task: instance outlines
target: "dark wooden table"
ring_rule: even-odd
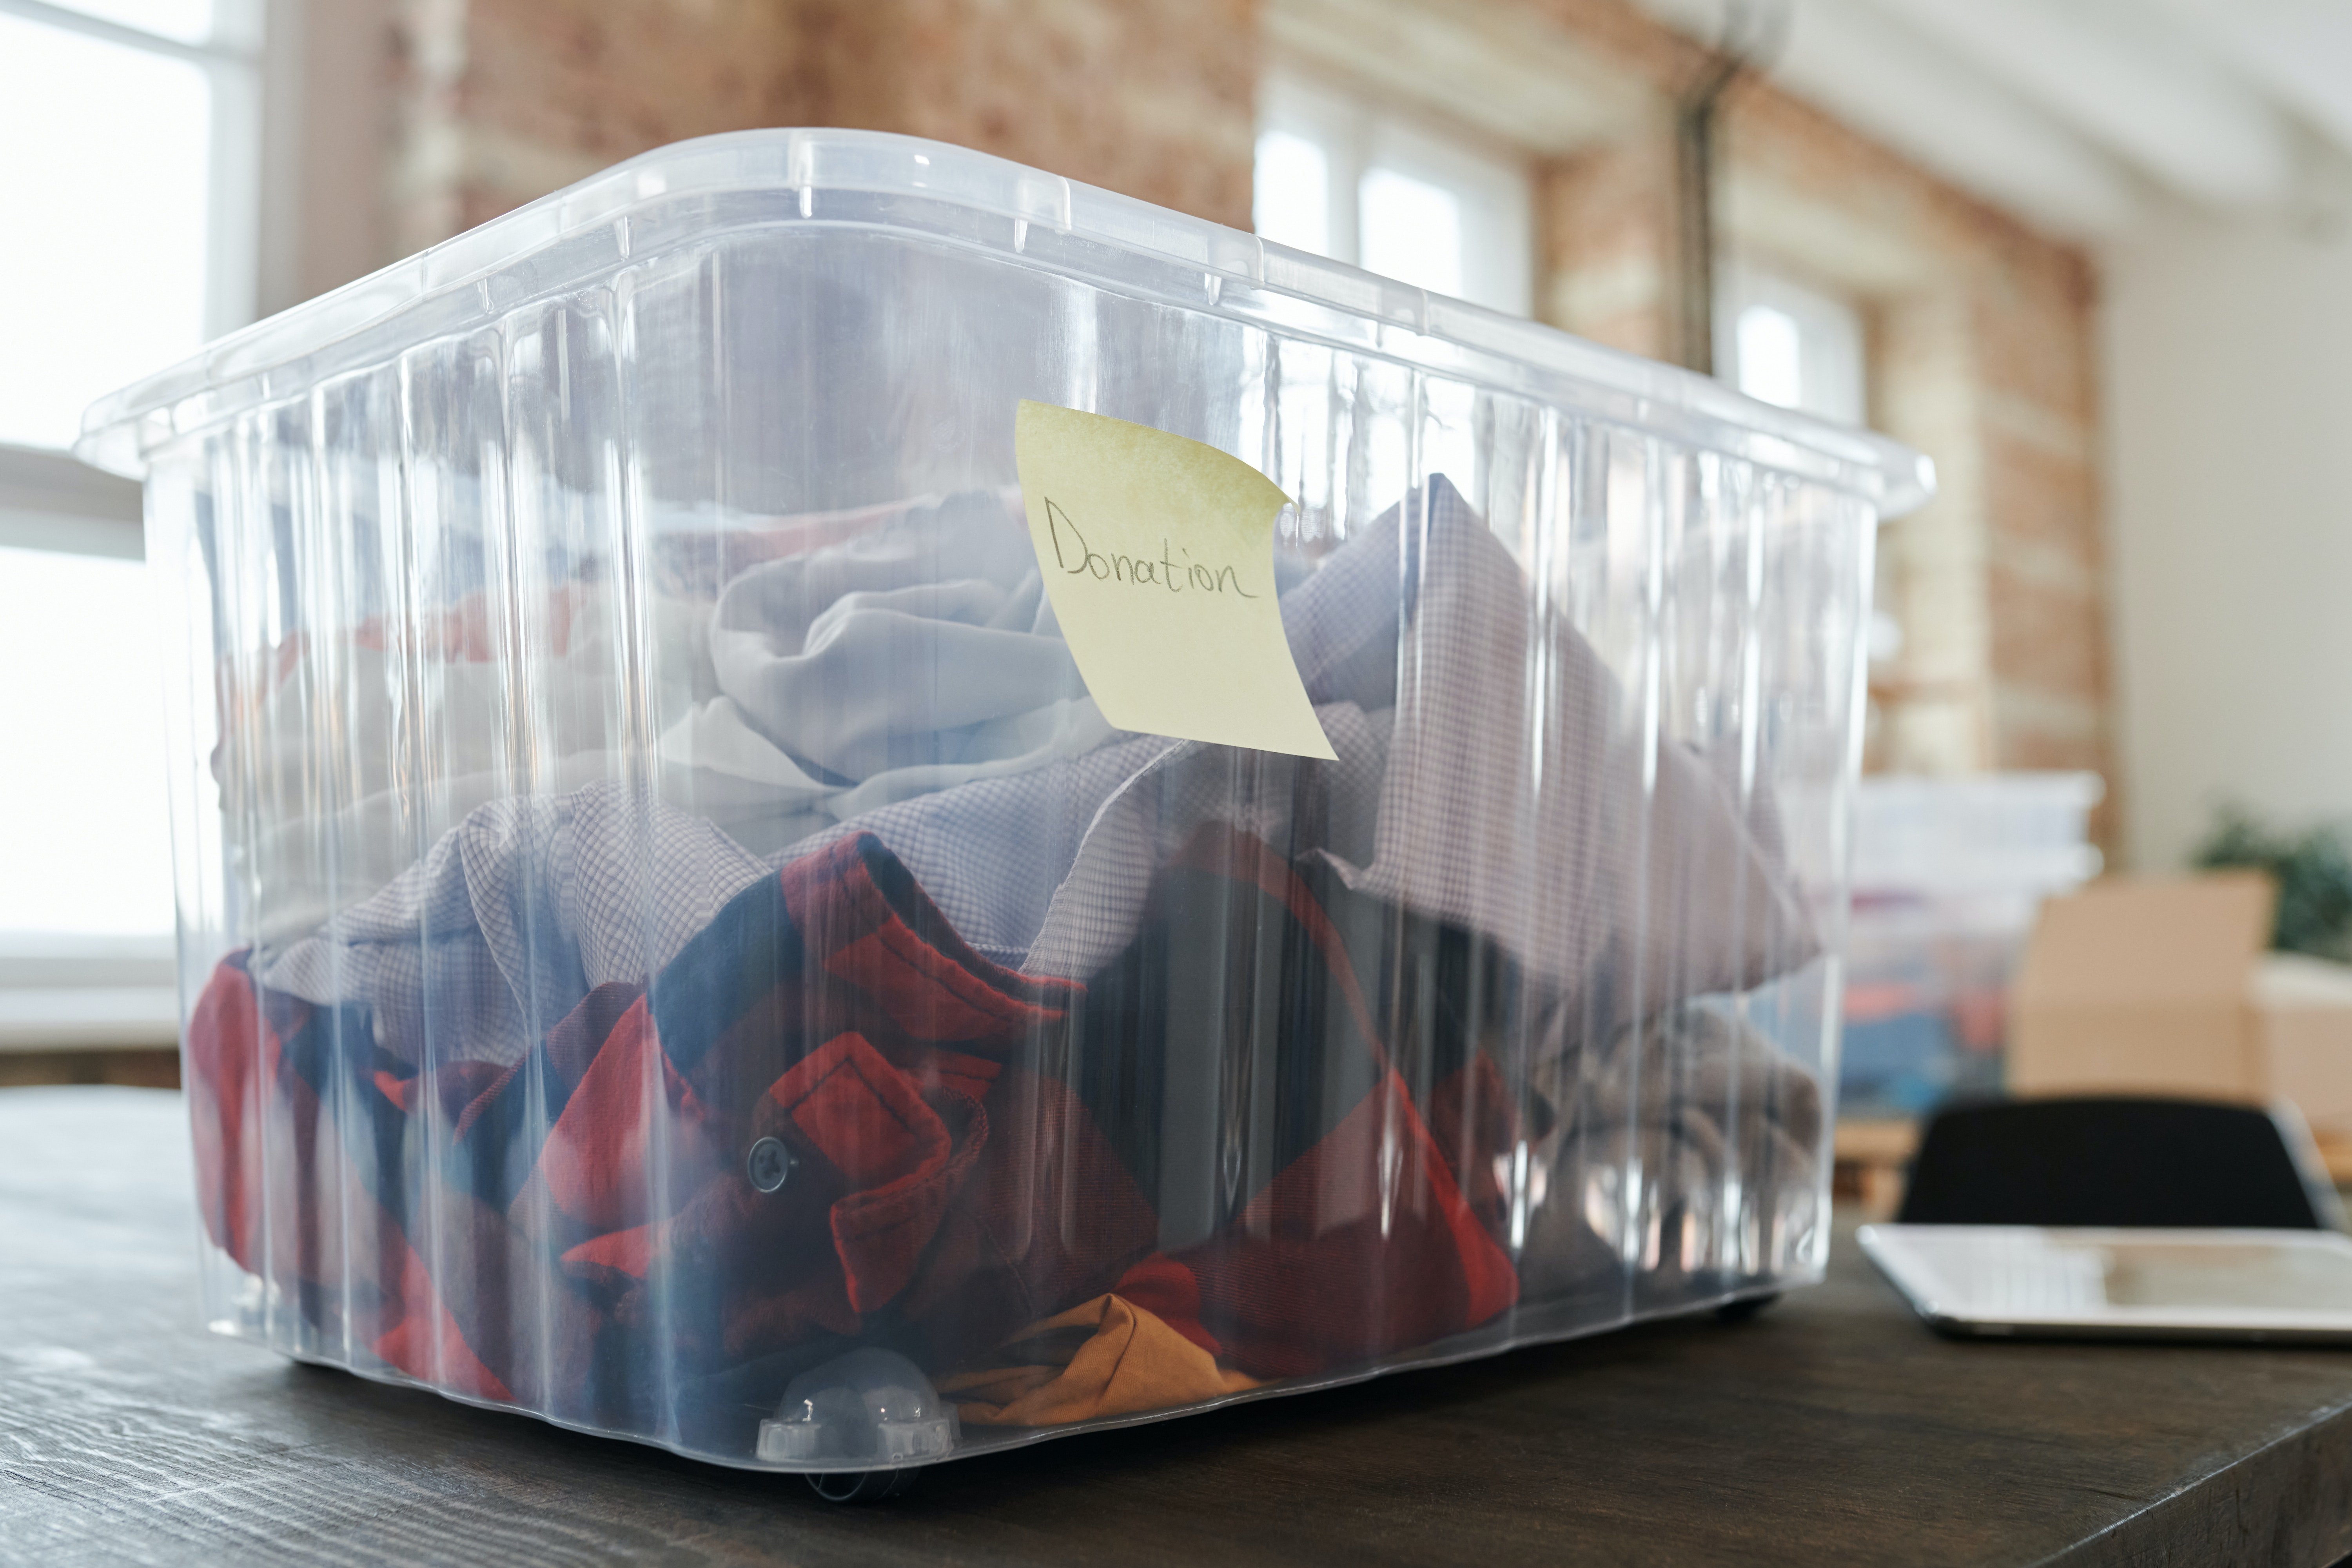
[[[797,1479],[734,1473],[283,1361],[198,1327],[186,1144],[176,1095],[134,1089],[0,1090],[0,1563],[1246,1563],[1330,1560],[1373,1563],[2330,1563],[2352,1550],[2352,1352],[1949,1344],[1922,1330],[1841,1234],[1830,1280],[1739,1326],[1689,1321],[940,1467],[908,1499],[864,1510],[825,1506]]]

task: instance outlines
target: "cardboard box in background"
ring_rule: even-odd
[[[2252,994],[2263,1058],[2267,1068],[2266,1093],[2294,1102],[2315,1134],[2324,1140],[2352,1141],[2352,967],[2303,955],[2266,953],[2255,975]]]
[[[2021,1095],[2121,1090],[2241,1100],[2260,1100],[2262,1074],[2249,1000],[2250,985],[2271,929],[2274,895],[2271,883],[2257,873],[2172,881],[2111,879],[2043,903],[2012,994],[2007,1076],[2011,1090]]]
[[[2352,1138],[2352,967],[2266,952],[2275,890],[2260,873],[2225,873],[2187,880],[2113,879],[2044,902],[2011,995],[2006,1074],[2010,1091],[2019,1095],[2113,1092],[2188,1096],[2260,1103],[2280,1097],[2294,1101],[2315,1132]]]

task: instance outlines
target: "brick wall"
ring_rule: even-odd
[[[1538,252],[1538,316],[1608,346],[1654,357],[1667,357],[1674,340],[1672,284],[1678,239],[1673,201],[1675,163],[1672,119],[1663,104],[1648,106],[1634,122],[1601,147],[1538,163],[1536,177]]]
[[[404,252],[431,244],[635,153],[687,137],[772,123],[794,32],[786,7],[773,0],[404,0],[395,31],[400,55],[398,136],[394,163],[391,229]]]
[[[399,17],[400,109],[390,226],[402,250],[417,249],[638,152],[692,136],[772,124],[824,124],[898,132],[959,142],[1243,227],[1249,222],[1256,62],[1254,0],[404,0]]]
[[[1881,589],[1906,633],[1902,654],[1874,670],[1873,766],[1948,773],[1990,768],[2088,768],[2112,776],[2093,334],[2095,272],[2080,250],[2043,237],[1768,84],[1746,83],[1726,103],[1718,235],[1726,254],[1825,287],[1862,304],[1871,333],[1872,424],[1927,451],[1937,461],[1942,492],[1927,508],[1883,530]],[[1483,0],[1541,14],[1651,90],[1651,102],[1603,144],[1545,161],[1538,177],[1546,278],[1538,310],[1554,323],[1631,351],[1664,357],[1672,349],[1672,92],[1696,69],[1695,47],[1619,0]]]
[[[390,227],[404,251],[431,242],[636,152],[694,134],[765,124],[822,123],[905,132],[970,145],[1239,226],[1248,225],[1255,89],[1268,37],[1347,17],[1349,0],[1281,11],[1287,32],[1260,14],[1287,0],[401,0],[400,127]],[[1727,106],[1721,234],[1728,254],[1814,280],[1863,303],[1872,327],[1873,423],[1929,451],[1944,479],[1938,500],[1884,531],[1881,587],[1906,633],[1903,655],[1875,670],[1872,763],[1906,770],[2110,766],[2092,336],[2093,275],[2088,262],[1770,87],[1748,84]],[[1552,37],[1635,88],[1609,136],[1537,161],[1542,316],[1600,341],[1654,356],[1670,352],[1673,245],[1671,94],[1697,68],[1696,47],[1622,0],[1458,0],[1430,12],[1528,47]]]
[[[787,5],[800,30],[799,47],[774,122],[887,130],[962,144],[1236,226],[1249,226],[1257,71],[1254,0],[805,0]]]

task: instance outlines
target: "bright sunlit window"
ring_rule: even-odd
[[[0,259],[0,725],[12,763],[0,771],[0,962],[15,954],[119,953],[166,936],[173,923],[160,668],[143,565],[134,559],[136,504],[128,487],[100,487],[66,455],[90,402],[193,354],[207,340],[252,318],[257,268],[261,0],[0,0],[0,211],[8,218]]]
[[[1736,321],[1738,382],[1741,391],[1762,401],[1790,408],[1802,407],[1804,389],[1803,345],[1797,320],[1783,310],[1767,304],[1753,304],[1741,310]]]
[[[1865,415],[1864,339],[1860,315],[1851,303],[1775,275],[1748,268],[1734,268],[1727,276],[1717,307],[1717,366],[1724,377],[1752,398],[1849,424],[1862,424]]]
[[[0,1],[0,210],[10,215],[9,243],[0,247],[0,290],[13,303],[0,318],[0,442],[61,448],[77,434],[82,409],[97,397],[192,353],[208,337],[249,317],[252,300],[254,65],[249,34],[210,0],[86,0],[71,8]]]
[[[1517,315],[1529,314],[1532,301],[1532,216],[1528,172],[1513,158],[1465,138],[1293,75],[1270,72],[1262,92],[1255,164],[1255,227],[1267,240],[1357,265],[1386,277]]]
[[[0,548],[0,732],[9,736],[12,763],[0,776],[0,931],[133,936],[171,929],[172,890],[157,648],[143,563],[102,557]]]
[[[220,19],[215,13],[231,8],[216,4],[216,0],[62,0],[60,8],[81,14],[96,20],[114,23],[179,43],[201,47],[214,40]]]
[[[1444,185],[1377,166],[1364,174],[1360,188],[1361,263],[1369,269],[1449,295],[1464,295],[1465,272],[1463,201]]]
[[[1256,149],[1255,173],[1255,220],[1256,231],[1265,238],[1296,248],[1323,255],[1331,254],[1330,193],[1330,159],[1318,142],[1291,131],[1273,130],[1262,134]]]

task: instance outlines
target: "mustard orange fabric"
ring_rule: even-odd
[[[1024,1329],[999,1352],[1001,1365],[958,1373],[941,1382],[940,1391],[958,1403],[961,1420],[977,1426],[1045,1426],[1148,1412],[1187,1405],[1259,1385],[1259,1380],[1219,1367],[1210,1354],[1156,1315],[1116,1295],[1106,1294]]]

